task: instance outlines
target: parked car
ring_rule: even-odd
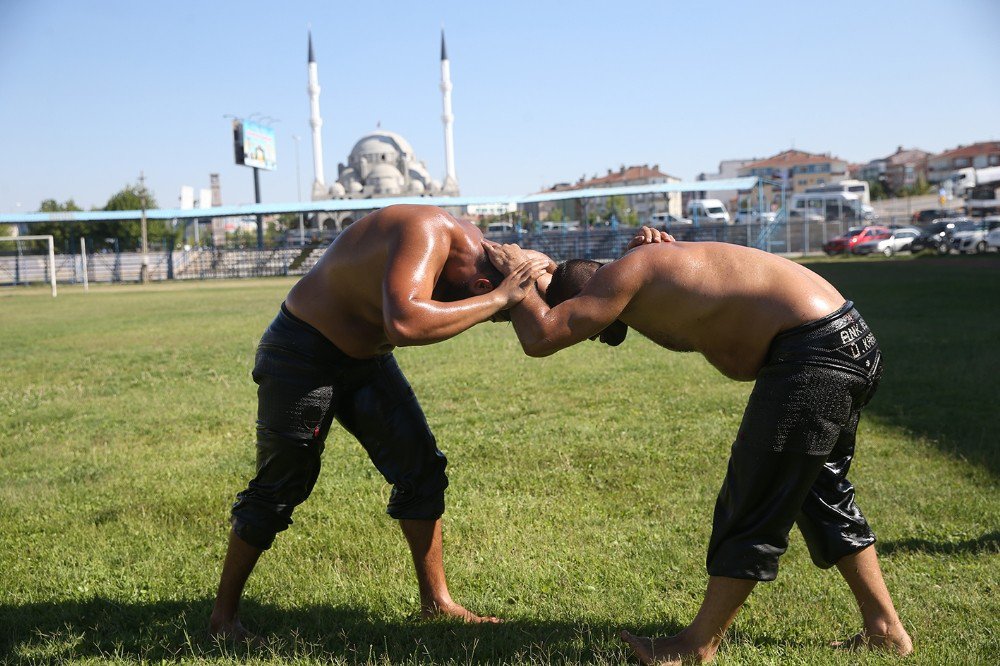
[[[938,219],[951,217],[955,215],[956,211],[945,209],[925,209],[913,213],[912,218],[912,222],[916,225],[924,225],[932,222]]]
[[[952,239],[952,247],[963,253],[982,253],[987,251],[988,245],[986,238],[989,232],[1000,226],[1000,216],[990,216],[974,223],[976,228],[970,229],[956,229]]]
[[[788,211],[789,222],[800,222],[804,221],[812,223],[813,222],[825,222],[826,218],[823,214],[813,211],[804,211],[801,209],[792,209]]]
[[[903,250],[907,249],[920,234],[921,230],[914,227],[903,227],[892,229],[887,237],[878,237],[858,243],[852,250],[855,254],[872,254],[877,252],[889,257]]]
[[[693,224],[692,220],[688,218],[680,217],[674,215],[668,212],[658,212],[652,214],[650,217],[650,222],[653,226],[664,227]]]
[[[854,227],[849,229],[845,234],[831,239],[824,244],[822,248],[825,253],[832,256],[832,255],[846,252],[858,242],[857,239],[868,227]]]
[[[948,254],[951,249],[951,239],[958,226],[964,223],[972,223],[971,219],[963,217],[954,217],[952,218],[940,218],[933,221],[929,226],[925,227],[923,231],[913,242],[910,246],[910,252],[916,253],[929,249],[934,250],[939,254]]]
[[[987,249],[995,249],[1000,251],[1000,227],[998,227],[989,232],[986,237]]]
[[[738,211],[735,216],[735,224],[749,224],[770,223],[775,220],[777,213],[766,211],[762,213],[758,211]]]

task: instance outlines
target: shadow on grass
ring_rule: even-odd
[[[996,444],[996,396],[1000,395],[1000,319],[996,304],[1000,302],[1000,259],[993,255],[973,257],[949,256],[910,261],[835,262],[808,264],[810,268],[830,280],[847,298],[853,300],[877,336],[884,355],[885,370],[879,391],[865,412],[882,421],[922,437],[947,454],[979,465],[995,475],[1000,475],[1000,452]]]
[[[500,625],[472,625],[449,621],[387,620],[356,608],[321,605],[284,608],[248,600],[242,605],[248,628],[266,640],[264,646],[249,653],[247,646],[218,645],[205,635],[212,600],[128,602],[97,598],[84,601],[62,601],[0,605],[0,662],[48,662],[79,658],[116,659],[131,661],[175,660],[187,657],[229,657],[240,660],[265,658],[287,663],[302,658],[326,661],[339,658],[351,663],[454,662],[471,663],[526,661],[545,663],[566,661],[620,663],[627,657],[618,635],[623,627],[566,621],[510,620]],[[665,630],[674,633],[683,627],[673,622],[666,624],[626,627],[635,633],[662,635]],[[773,640],[763,639],[761,645],[773,644]]]
[[[937,542],[924,539],[915,538],[892,541],[879,542],[878,551],[881,556],[887,557],[897,553],[916,552],[920,553],[949,555],[962,554],[1000,554],[1000,531],[993,531],[976,538],[953,542]]]

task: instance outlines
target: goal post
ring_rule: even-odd
[[[48,280],[51,286],[51,293],[52,297],[57,297],[56,271],[54,247],[54,237],[51,235],[28,235],[26,236],[8,236],[0,237],[0,242],[10,242],[19,243],[23,241],[38,241],[42,240],[47,241],[48,264],[47,268]]]

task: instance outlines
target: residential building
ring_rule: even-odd
[[[833,156],[829,153],[818,154],[794,149],[789,149],[771,157],[744,165],[737,171],[740,177],[760,177],[770,181],[763,184],[764,198],[770,203],[780,205],[782,187],[784,183],[786,196],[804,191],[808,188],[834,183],[849,178],[848,161]]]
[[[855,176],[862,180],[877,181],[882,183],[888,194],[894,194],[907,187],[914,187],[921,179],[928,180],[928,159],[932,156],[929,152],[918,149],[905,149],[900,145],[896,152],[886,157],[872,160],[862,167]]]
[[[646,164],[627,167],[623,165],[616,171],[609,169],[605,176],[582,177],[575,183],[559,183],[543,191],[547,192],[672,183],[680,182],[679,178],[663,173],[657,163],[651,166]],[[643,193],[624,196],[625,211],[617,211],[618,221],[624,221],[627,216],[633,213],[640,224],[646,223],[653,213],[666,212],[679,216],[682,210],[680,193]],[[532,219],[541,220],[548,219],[554,209],[560,208],[563,219],[585,221],[590,214],[602,215],[608,212],[609,197],[594,197],[581,200],[568,200],[525,205],[525,211]]]
[[[748,159],[736,159],[724,160],[719,163],[718,173],[701,173],[696,176],[696,181],[706,181],[732,179],[739,177],[739,170],[749,164],[760,161],[761,158],[756,157]],[[705,190],[692,193],[689,198],[693,199],[708,198],[714,198],[723,201],[731,211],[735,209],[739,192],[735,190]]]
[[[948,179],[955,170],[966,168],[983,168],[995,166],[1000,166],[1000,141],[991,141],[987,142],[981,142],[966,146],[961,145],[956,148],[928,157],[927,178],[928,182],[936,184]]]

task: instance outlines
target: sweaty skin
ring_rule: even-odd
[[[673,241],[644,244],[629,250],[623,257],[600,268],[579,295],[550,310],[540,296],[532,291],[512,312],[512,320],[525,352],[532,356],[545,356],[598,334],[617,319],[659,345],[672,351],[697,351],[728,378],[751,382],[762,366],[771,341],[777,333],[830,314],[846,303],[842,295],[824,279],[796,263],[762,251],[726,243]],[[502,273],[522,259],[516,246],[487,246],[487,251]]]
[[[826,280],[797,264],[764,252],[728,244],[678,242],[645,226],[630,244],[625,256],[598,269],[579,294],[550,309],[534,290],[511,312],[512,322],[527,355],[544,356],[601,333],[617,319],[669,350],[701,352],[724,375],[737,380],[753,380],[761,368],[775,334],[833,313],[846,301]],[[731,623],[757,581],[711,575],[702,606],[691,624],[675,635],[663,638],[640,637],[623,630],[621,636],[642,664],[702,663],[712,661]],[[882,575],[873,545],[840,559],[836,565],[854,595],[863,619],[863,630],[850,640],[833,644],[842,649],[875,648],[905,656],[913,651],[912,641],[899,619]],[[504,273],[523,258],[519,247],[486,243],[492,262]]]
[[[527,282],[532,282],[541,272],[536,269],[541,260],[524,266],[521,274],[494,289],[488,280],[477,271],[476,260],[482,257],[482,232],[474,225],[456,219],[437,207],[402,205],[388,207],[362,218],[340,234],[313,269],[294,286],[284,302],[291,313],[312,325],[350,357],[367,358],[390,352],[394,347],[429,344],[450,338],[521,300]],[[433,299],[439,278],[457,284],[469,284],[473,297],[449,303]]]
[[[337,237],[314,268],[293,287],[284,303],[291,313],[316,328],[345,354],[362,360],[390,352],[397,346],[424,345],[448,339],[516,304],[530,291],[535,291],[535,280],[555,266],[546,256],[536,254],[512,269],[495,289],[483,267],[488,265],[482,246],[483,235],[478,228],[431,206],[403,205],[384,208],[360,219]],[[422,616],[445,615],[471,622],[499,622],[496,618],[476,615],[451,599],[443,569],[441,520],[399,520],[413,558],[420,594]],[[232,531],[208,631],[214,638],[241,641],[254,639],[240,623],[238,612],[244,586],[262,551],[245,542]]]

